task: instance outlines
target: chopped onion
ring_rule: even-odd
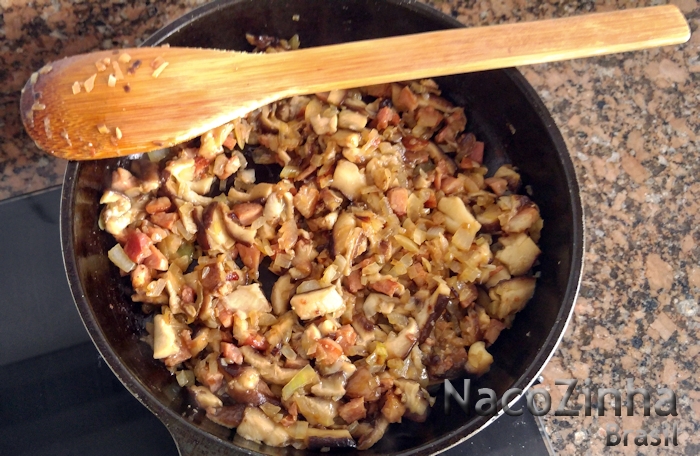
[[[285,401],[291,398],[291,397],[295,391],[310,384],[318,381],[318,375],[312,366],[308,364],[297,373],[292,378],[282,389],[282,399]]]
[[[281,352],[283,356],[289,360],[294,360],[297,358],[297,354],[288,344],[284,344],[281,349]]]
[[[189,370],[181,370],[176,373],[176,379],[180,387],[184,387],[194,385],[195,381],[195,377],[193,371]]]
[[[261,405],[260,404],[260,408],[268,417],[273,418],[276,414],[280,412],[281,408],[272,404],[268,402],[266,402]]]
[[[127,273],[132,271],[136,267],[136,263],[133,262],[124,251],[120,244],[116,244],[113,248],[108,251],[108,258],[118,267],[123,271]]]
[[[419,253],[419,248],[416,243],[411,240],[406,236],[399,234],[394,235],[394,240],[402,247],[408,251],[414,253]]]
[[[152,162],[159,162],[169,154],[170,150],[168,149],[158,149],[147,153],[148,159]]]

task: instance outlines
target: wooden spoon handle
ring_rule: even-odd
[[[313,48],[274,54],[250,54],[203,49],[179,48],[140,48],[80,55],[54,62],[33,75],[23,90],[20,107],[25,128],[40,147],[53,155],[74,160],[108,158],[166,147],[195,137],[273,101],[291,96],[391,82],[562,60],[683,43],[689,39],[690,31],[684,17],[676,7],[671,5],[593,14],[552,20],[441,31]],[[109,62],[107,70],[98,69],[102,60]],[[119,63],[127,52],[131,63]]]
[[[330,87],[347,88],[394,81],[399,81],[581,58],[683,43],[690,38],[690,30],[683,15],[675,5],[660,6],[599,13],[557,19],[442,31],[388,38],[380,41],[364,41],[309,49],[293,54],[273,56],[287,72],[292,58],[299,73],[290,74],[283,84],[291,86],[297,84],[310,92],[326,90]]]

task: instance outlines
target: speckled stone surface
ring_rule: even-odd
[[[685,45],[598,58],[520,68],[548,106],[567,143],[579,176],[586,219],[586,249],[583,281],[574,316],[561,345],[543,374],[543,387],[549,389],[556,406],[564,389],[553,384],[561,378],[591,379],[593,387],[625,389],[628,376],[638,388],[670,387],[677,393],[678,417],[643,417],[638,408],[633,417],[616,418],[609,409],[602,417],[556,417],[553,412],[543,418],[546,431],[557,454],[600,454],[604,449],[603,426],[614,421],[625,429],[651,429],[677,424],[679,446],[665,449],[671,454],[700,455],[700,383],[698,379],[700,272],[700,38],[700,6],[697,0],[674,0],[689,20],[694,35]],[[0,0],[0,128],[0,200],[61,183],[65,163],[39,152],[23,132],[17,111],[19,90],[32,71],[61,56],[102,48],[131,46],[161,26],[196,6],[200,1],[157,1]],[[656,4],[648,1],[429,0],[430,4],[468,24],[480,25],[520,20],[528,20]],[[661,450],[654,447],[637,447],[630,441],[628,445],[611,448],[611,453],[656,454]]]

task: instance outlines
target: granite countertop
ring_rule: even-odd
[[[591,379],[593,387],[625,389],[627,377],[633,378],[635,387],[669,387],[677,393],[678,417],[641,416],[615,418],[609,410],[603,417],[558,417],[551,413],[543,419],[554,449],[561,454],[598,454],[604,449],[603,427],[614,420],[625,429],[652,429],[677,423],[679,445],[669,449],[671,454],[700,454],[700,381],[697,377],[700,284],[700,89],[700,4],[695,0],[673,0],[686,15],[694,33],[686,45],[554,64],[539,65],[520,69],[545,101],[568,146],[579,178],[586,219],[585,268],[575,314],[560,346],[543,373],[543,386],[550,390],[555,407],[564,389],[553,384],[557,378]],[[47,62],[63,56],[91,50],[138,45],[139,40],[203,2],[199,1],[105,0],[90,2],[79,0],[0,0],[0,157],[0,200],[60,184],[66,164],[39,151],[24,133],[18,113],[19,91],[30,74]],[[544,18],[649,5],[657,1],[609,0],[603,1],[529,0],[429,0],[432,5],[470,25]],[[633,454],[658,452],[657,448],[630,445],[614,447],[613,451]]]

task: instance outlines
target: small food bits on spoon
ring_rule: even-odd
[[[127,73],[133,75],[140,66],[142,63],[143,62],[139,59],[135,60],[129,68],[128,67]]]
[[[153,72],[152,75],[154,78],[158,78],[163,71],[168,65],[170,63],[166,62],[162,62]]]
[[[112,65],[112,66],[114,70],[115,79],[120,80],[124,79],[124,76],[119,65],[119,62],[113,60]]]
[[[90,93],[93,89],[94,87],[97,74],[95,73],[89,78],[85,81],[83,85],[87,93]]]
[[[72,86],[72,93],[75,95],[81,92],[81,86],[80,82],[76,81],[75,81]]]

